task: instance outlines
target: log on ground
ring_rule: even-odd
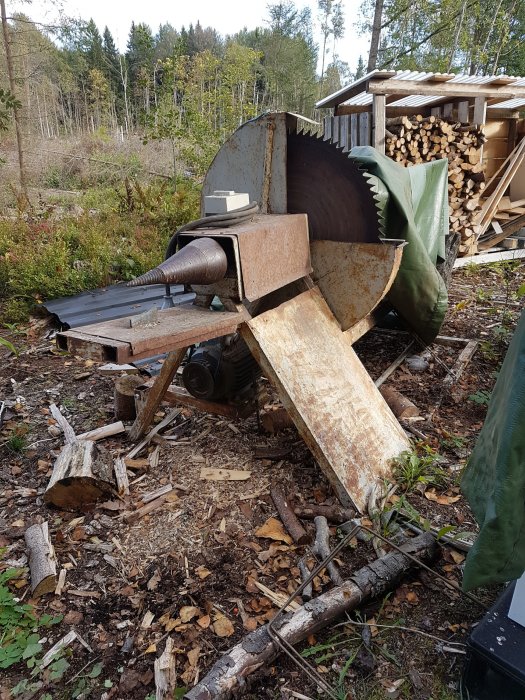
[[[54,549],[49,536],[48,523],[42,523],[33,525],[27,528],[24,535],[29,554],[29,564],[31,576],[31,586],[32,596],[35,598],[54,591],[57,583],[56,571],[57,567]]]
[[[345,613],[374,598],[382,595],[395,586],[412,566],[411,560],[398,551],[394,551],[358,570],[351,579],[299,607],[296,612],[283,615],[278,628],[279,634],[291,645],[297,644],[337,619]],[[218,660],[206,676],[192,689],[183,696],[185,700],[223,700],[242,690],[246,683],[245,679],[263,666],[270,664],[279,655],[279,649],[268,632],[267,624],[248,635]],[[425,533],[402,545],[402,550],[427,564],[431,562],[438,550],[434,536],[430,533]]]
[[[113,462],[90,440],[79,440],[73,443],[66,444],[57,458],[53,470],[50,481],[44,494],[44,502],[66,510],[75,510],[94,503],[101,498],[106,498],[116,490],[116,485],[113,472]]]

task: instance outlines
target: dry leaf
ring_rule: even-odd
[[[201,580],[203,580],[208,577],[212,573],[205,566],[201,565],[195,569],[195,571]]]
[[[186,654],[191,667],[195,667],[198,661],[200,654],[200,647],[196,647]]]
[[[249,479],[251,476],[251,471],[241,470],[234,470],[211,468],[202,468],[200,472],[200,479],[215,481],[243,481]]]
[[[224,533],[225,531],[226,533],[226,521],[223,517],[219,525],[219,531]]]
[[[182,623],[186,623],[201,613],[198,607],[192,606],[184,606],[180,609],[179,613]]]
[[[246,617],[243,624],[245,629],[250,632],[254,631],[257,627],[257,622],[256,618],[252,617]]]
[[[197,620],[197,625],[203,629],[207,629],[210,625],[211,621],[211,619],[209,615],[205,615],[203,616]]]
[[[156,569],[153,575],[147,583],[147,589],[151,591],[155,590],[161,580],[161,574],[159,569]]]
[[[284,542],[288,544],[292,544],[292,538],[286,533],[282,524],[278,519],[271,517],[254,533],[258,537],[262,537]]]
[[[213,629],[216,635],[220,637],[228,637],[234,634],[234,629],[233,625],[229,619],[224,615],[220,613],[213,624]]]
[[[155,643],[153,643],[146,649],[144,653],[147,654],[154,653],[156,652],[157,648]]]
[[[451,549],[449,553],[452,558],[457,565],[461,564],[465,559],[465,555],[461,553]]]
[[[424,494],[427,499],[431,501],[436,502],[441,505],[450,505],[458,501],[461,497],[460,495],[448,496],[444,494],[437,494],[434,488],[427,490]]]

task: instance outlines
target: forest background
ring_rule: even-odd
[[[199,22],[178,28],[166,23],[155,29],[143,23],[131,23],[125,52],[119,51],[108,27],[98,27],[93,20],[63,19],[55,25],[44,25],[31,19],[31,2],[25,14],[10,12],[9,1],[1,0],[3,38],[0,57],[0,208],[11,208],[0,224],[0,296],[6,300],[8,319],[23,316],[33,301],[133,276],[160,257],[167,238],[177,225],[198,214],[199,183],[218,148],[240,123],[267,110],[290,110],[320,122],[322,115],[314,106],[317,100],[375,68],[426,70],[448,72],[525,74],[525,2],[519,0],[365,0],[357,17],[345,17],[341,0],[317,0],[316,14],[289,1],[269,4],[263,26],[248,28],[226,37]],[[338,49],[347,23],[370,39],[370,52],[351,67],[339,58]],[[28,258],[28,235],[37,259],[29,268],[19,252]],[[93,240],[85,241],[86,232],[97,228],[97,221],[102,222]],[[77,221],[64,233],[66,213]]]

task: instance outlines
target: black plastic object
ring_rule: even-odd
[[[515,586],[514,582],[503,593],[472,633],[468,641],[469,650],[462,683],[462,700],[525,700],[525,628],[511,620],[507,616]]]
[[[227,336],[219,340],[206,342],[193,349],[190,357],[183,370],[182,378],[185,388],[196,398],[207,400],[218,401],[234,398],[245,392],[260,374],[260,369],[242,338],[236,334],[232,336]]]

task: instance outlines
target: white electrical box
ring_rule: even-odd
[[[238,193],[234,191],[226,190],[215,190],[213,195],[204,196],[204,201],[205,215],[222,214],[228,213],[236,210],[248,205],[250,201],[248,193]]]

